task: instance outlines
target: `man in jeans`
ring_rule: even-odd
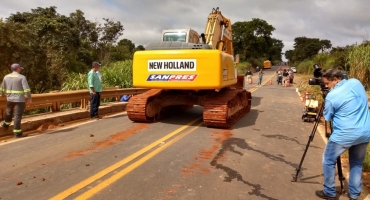
[[[92,64],[92,68],[88,74],[88,82],[90,94],[90,118],[93,119],[99,119],[98,110],[98,109],[100,105],[100,94],[102,91],[102,85],[99,77],[96,72],[98,71],[101,65],[101,64],[97,62],[93,62]]]
[[[16,63],[11,65],[12,73],[5,76],[3,80],[2,85],[1,92],[7,96],[7,105],[5,118],[1,125],[4,130],[7,130],[12,121],[13,109],[14,111],[14,123],[13,132],[15,138],[19,138],[29,136],[23,133],[21,129],[21,124],[22,116],[26,106],[26,102],[25,95],[27,96],[27,101],[29,104],[32,102],[31,95],[31,91],[28,84],[27,80],[24,76],[20,74],[22,67]]]
[[[340,70],[334,69],[329,69],[323,75],[323,81],[330,90],[325,100],[325,107],[323,114],[326,121],[332,121],[333,127],[333,131],[324,150],[323,157],[323,169],[324,179],[323,190],[316,191],[317,196],[324,199],[335,199],[336,195],[335,181],[336,165],[337,158],[348,149],[349,155],[350,174],[349,181],[349,198],[353,200],[359,198],[362,188],[362,166],[366,153],[366,149],[370,140],[370,114],[368,108],[368,99],[363,85],[356,79],[343,80],[343,75]]]

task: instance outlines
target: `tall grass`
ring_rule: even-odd
[[[298,64],[297,69],[297,73],[302,74],[311,74],[309,75],[313,74],[313,68],[314,62],[311,60],[306,60]]]
[[[132,81],[132,60],[128,60],[126,61],[121,61],[113,63],[108,66],[102,66],[99,71],[101,75],[102,81],[103,90],[105,88],[109,88],[118,86],[120,88],[129,88],[133,86]],[[75,90],[88,89],[88,83],[87,77],[88,71],[84,74],[72,73],[68,75],[67,79],[62,85],[61,91],[68,91]],[[70,104],[66,104],[61,106],[61,110],[68,109],[75,107],[80,105],[76,104],[73,106]],[[107,98],[100,101],[105,102],[110,102],[115,101],[115,98]]]
[[[349,76],[357,79],[360,80],[367,89],[370,87],[370,76],[369,78],[370,72],[370,45],[357,45],[359,46],[354,46],[350,51],[348,57],[348,63],[350,66]],[[363,165],[365,171],[370,171],[370,148],[368,145],[365,158]]]
[[[117,86],[121,88],[128,88],[132,87],[132,60],[126,61],[121,61],[113,63],[108,66],[102,66],[100,69],[100,73],[102,78],[102,82],[103,88],[113,87]],[[84,74],[80,74],[74,73],[69,74],[66,80],[62,85],[61,91],[79,90],[84,89],[88,89],[87,76],[88,71]]]
[[[252,65],[248,62],[240,62],[242,63],[238,63],[236,64],[237,72],[240,75],[245,75],[245,74],[248,68],[249,69],[253,70],[255,68],[252,68]]]
[[[359,80],[364,84],[366,88],[369,88],[370,84],[370,76],[369,78],[370,72],[369,74],[370,68],[370,45],[357,45],[359,46],[354,46],[350,51],[348,57],[348,62],[350,66],[349,76],[355,78]]]

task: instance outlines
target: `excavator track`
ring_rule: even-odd
[[[251,93],[243,89],[225,88],[219,92],[211,91],[205,91],[201,93],[187,93],[183,91],[168,91],[160,89],[152,89],[144,93],[131,97],[127,107],[127,113],[130,120],[137,122],[154,122],[171,115],[178,114],[193,107],[193,105],[200,105],[204,107],[203,118],[204,123],[207,127],[224,128],[230,128],[246,114],[250,111],[251,105]]]
[[[150,122],[154,121],[154,118],[148,118],[146,112],[147,107],[147,103],[149,100],[157,95],[159,95],[163,91],[160,89],[152,89],[148,91],[138,95],[136,95],[130,98],[129,102],[126,109],[127,110],[127,114],[130,120],[137,122]]]
[[[171,115],[178,114],[193,107],[193,105],[165,105],[164,99],[166,99],[164,95],[166,95],[165,91],[161,89],[152,89],[144,93],[134,96],[130,99],[126,109],[128,117],[131,121],[140,122],[154,122]]]
[[[204,123],[207,127],[224,128],[229,128],[231,127],[246,114],[250,111],[251,105],[251,93],[243,89],[224,89],[218,93],[218,94],[211,98],[206,101],[204,106],[203,117]]]

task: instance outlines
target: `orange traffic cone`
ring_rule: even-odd
[[[306,88],[305,96],[303,100],[304,103],[308,98],[308,90]]]
[[[272,85],[272,80],[270,78],[270,85]]]

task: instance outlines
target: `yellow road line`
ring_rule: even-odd
[[[83,188],[97,180],[101,178],[109,173],[126,164],[134,159],[150,150],[162,142],[165,141],[179,133],[190,126],[195,123],[203,117],[199,117],[194,120],[181,127],[165,136],[147,146],[131,155],[120,161],[103,170],[88,178],[75,185],[60,193],[50,199],[51,200],[58,200],[63,199],[78,191]]]
[[[271,80],[272,80],[272,78],[276,75],[274,74],[273,74],[266,79],[266,80],[261,83],[261,87],[262,86],[266,84]],[[254,87],[251,89],[247,91],[250,91],[252,93],[257,90],[258,90],[258,86]]]
[[[103,170],[88,178],[73,186],[51,198],[50,200],[56,200],[63,199],[69,196],[90,184],[101,178],[109,173],[126,164],[134,159],[150,150],[156,146],[160,143],[174,136],[190,126],[203,117],[199,117],[194,120],[167,135],[147,146],[122,160]],[[122,171],[126,170],[121,177],[134,169],[138,166],[145,162],[146,160],[141,160],[147,156],[144,157],[123,170]],[[172,144],[174,140],[178,141],[180,139],[185,136],[184,134],[181,138],[180,135],[166,144]],[[99,191],[107,186],[112,183],[110,183],[104,186],[100,185],[103,183],[107,183],[106,181],[111,179],[108,179],[97,186],[99,186]],[[200,126],[204,122],[202,122],[194,128],[185,133],[187,134],[191,132]],[[262,85],[266,84],[267,80],[268,81],[275,75],[274,73],[271,77],[264,81]],[[252,93],[259,89],[256,87],[249,90]],[[153,155],[154,156],[164,149],[160,148],[161,150]],[[88,195],[86,191],[81,197],[84,195]],[[153,154],[156,150],[151,153],[146,156]],[[130,166],[134,166],[133,169],[129,168]],[[148,161],[151,157],[147,159]],[[138,162],[142,161],[142,163]],[[91,191],[92,189],[88,190]]]
[[[179,135],[173,139],[161,146],[156,149],[139,160],[130,165],[99,184],[80,195],[76,198],[74,199],[79,200],[83,200],[87,199],[91,197],[108,186],[115,182],[124,176],[144,163],[155,156],[162,151],[167,148],[181,139],[185,136],[192,132],[204,123],[202,122],[201,122],[191,129]]]

